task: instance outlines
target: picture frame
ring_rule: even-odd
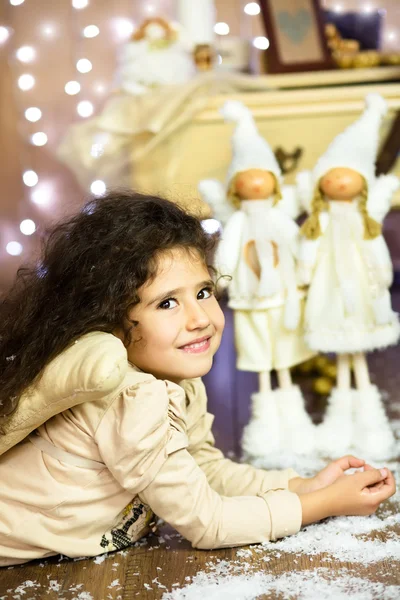
[[[330,52],[327,46],[324,30],[323,12],[318,0],[259,0],[266,34],[270,44],[263,57],[264,71],[268,73],[283,73],[309,71],[324,70],[333,68],[333,63]]]

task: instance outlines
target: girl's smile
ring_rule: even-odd
[[[187,344],[180,347],[181,350],[188,353],[195,353],[193,354],[201,353],[209,349],[211,344],[210,341],[212,336],[205,336],[192,342]]]

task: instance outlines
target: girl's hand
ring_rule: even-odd
[[[294,478],[289,481],[289,490],[298,494],[309,493],[324,488],[333,483],[349,469],[354,468],[366,467],[365,461],[349,454],[334,461],[329,464],[312,478]],[[368,465],[371,470],[373,468]]]
[[[368,467],[364,472],[358,472],[351,475],[343,475],[337,478],[335,482],[326,487],[310,493],[306,493],[299,496],[302,506],[303,514],[302,525],[313,523],[323,518],[331,516],[364,516],[373,514],[381,503],[394,494],[396,489],[394,478],[391,472],[387,469],[376,469]]]

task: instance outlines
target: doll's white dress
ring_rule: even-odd
[[[361,352],[385,347],[396,343],[400,334],[398,315],[392,310],[389,290],[392,280],[392,264],[387,246],[382,235],[370,240],[364,240],[364,223],[356,201],[350,202],[333,201],[329,201],[329,210],[320,214],[320,220],[322,235],[316,240],[301,239],[299,253],[299,271],[301,283],[310,283],[305,310],[305,339],[310,348],[324,352],[349,353]]]
[[[215,261],[219,274],[232,277],[228,287],[229,299],[228,305],[234,312],[235,339],[238,369],[259,372],[288,368],[310,358],[314,354],[304,343],[302,325],[302,318],[304,299],[304,292],[298,289],[296,281],[296,257],[298,250],[298,227],[294,220],[277,206],[273,206],[273,199],[243,201],[240,208],[229,219],[224,229],[222,238],[218,247]],[[259,278],[250,265],[246,256],[246,249],[250,243],[255,245],[260,268]],[[275,266],[276,256],[279,262]]]

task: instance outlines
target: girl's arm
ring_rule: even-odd
[[[195,546],[201,548],[211,548],[235,546],[272,540],[297,532],[301,524],[301,504],[297,495],[277,485],[274,490],[261,490],[258,495],[240,495],[230,498],[220,495],[210,486],[205,474],[187,450],[188,442],[185,419],[185,393],[179,386],[153,379],[146,383],[123,390],[108,409],[97,428],[95,436],[101,457],[110,472],[120,485],[134,496],[138,495],[155,513],[173,526]]]
[[[218,494],[209,484],[205,474],[186,450],[180,450],[169,456],[151,484],[139,494],[140,498],[151,507],[156,514],[174,527],[197,548],[208,549],[245,545],[273,540],[298,532],[301,525],[301,505],[298,495],[283,489],[275,489],[256,496],[247,496],[225,497]]]

